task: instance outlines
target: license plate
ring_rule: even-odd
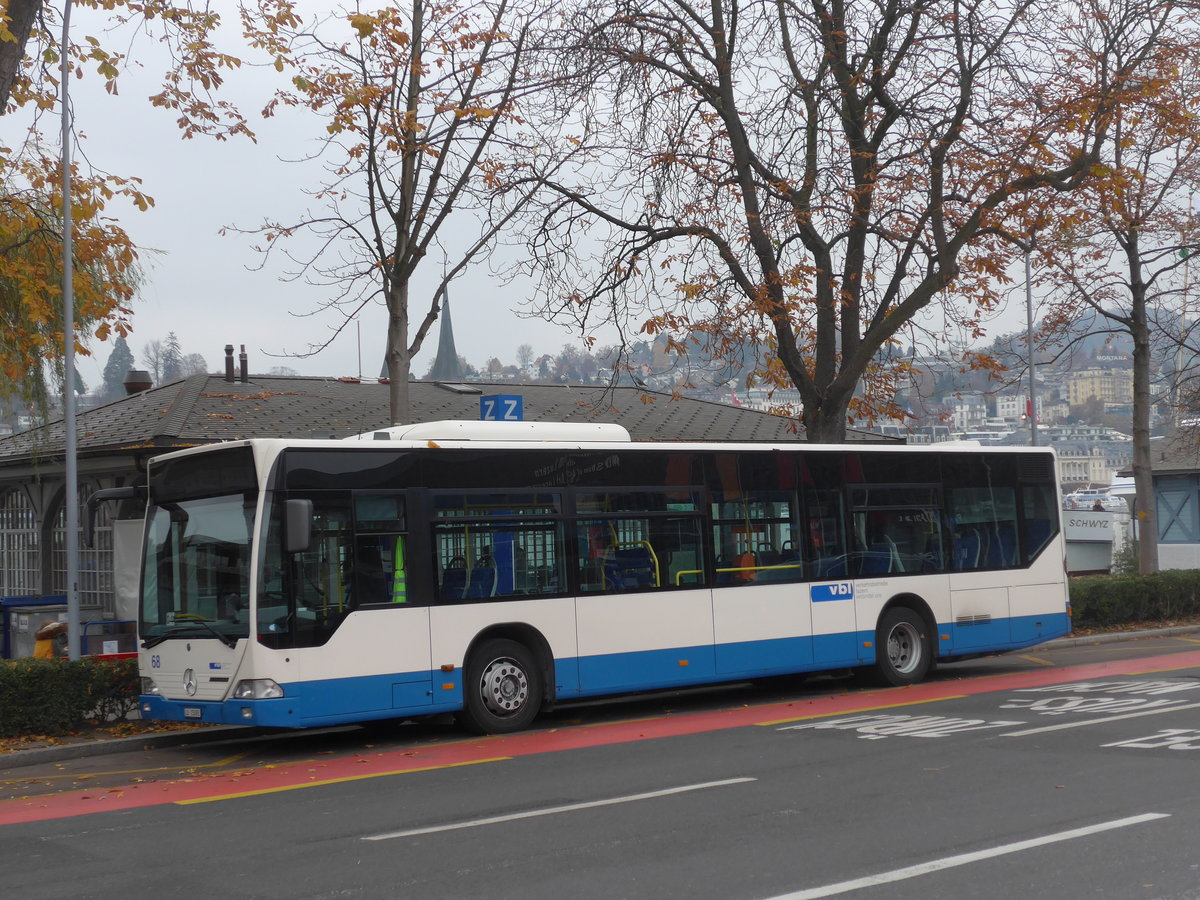
[[[202,709],[194,707],[185,707],[183,711],[185,719],[202,719]]]

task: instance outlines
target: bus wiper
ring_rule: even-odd
[[[179,635],[195,625],[200,625],[208,631],[226,646],[232,649],[236,647],[236,639],[220,632],[203,619],[193,619],[183,624],[174,626],[159,634],[143,639],[142,645],[144,649],[149,649],[172,637]]]

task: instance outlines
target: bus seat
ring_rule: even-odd
[[[972,527],[956,533],[954,537],[953,556],[953,563],[954,569],[959,571],[979,568],[979,561],[981,540],[978,531]]]
[[[439,596],[441,601],[457,601],[463,599],[467,584],[467,570],[465,566],[465,560],[460,557],[450,560],[449,566],[444,570]]]
[[[825,557],[818,559],[816,565],[818,578],[832,578],[845,577],[847,573],[846,559],[844,555]]]
[[[1002,522],[997,525],[995,564],[1001,566],[1011,566],[1016,564],[1016,557],[1017,553],[1015,524],[1011,522]]]
[[[791,548],[790,543],[785,545],[783,550],[779,552],[778,559],[772,564],[781,568],[767,569],[759,573],[759,580],[772,581],[793,581],[802,577],[803,570],[798,550]]]
[[[781,556],[781,554],[773,548],[769,547],[759,547],[755,552],[758,566],[770,566],[779,564]]]
[[[463,599],[479,599],[494,596],[496,592],[498,573],[494,565],[483,564],[477,566],[470,571],[470,575],[465,594]]]
[[[611,559],[619,573],[622,589],[631,589],[649,587],[657,587],[654,562],[648,548],[643,546],[616,548]],[[609,568],[606,564],[606,575]]]
[[[871,549],[860,552],[860,574],[867,575],[885,574],[891,572],[891,555],[886,545],[881,542],[873,545]]]
[[[898,547],[892,538],[885,534],[872,546],[872,552],[884,554],[887,560],[885,572],[896,573],[905,571]]]

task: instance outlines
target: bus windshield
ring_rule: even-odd
[[[160,503],[148,509],[142,591],[141,635],[147,647],[173,637],[215,637],[232,646],[236,639],[249,637],[250,603],[248,589],[256,495],[252,491],[233,494]]]

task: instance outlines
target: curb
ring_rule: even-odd
[[[1148,629],[1136,631],[1127,631],[1109,632],[1075,637],[1069,636],[1046,642],[1035,646],[1050,648],[1065,648],[1155,637],[1167,637],[1200,632],[1200,624],[1177,626],[1159,629]]]
[[[144,750],[189,746],[193,744],[207,744],[248,738],[271,733],[277,730],[251,726],[234,726],[216,725],[201,729],[174,732],[152,733],[114,738],[104,738],[57,745],[16,750],[0,755],[0,771],[47,763]]]
[[[240,740],[268,735],[291,735],[292,730],[251,726],[215,725],[201,729],[178,732],[152,733],[127,737],[82,741],[76,743],[17,750],[0,755],[0,771],[48,763],[142,750],[157,749]],[[1122,632],[1112,632],[1056,639],[1034,646],[1058,649],[1156,637],[1168,637],[1185,634],[1200,633],[1200,624]],[[356,726],[340,726],[332,728],[308,730],[309,734],[324,731],[333,732]]]

